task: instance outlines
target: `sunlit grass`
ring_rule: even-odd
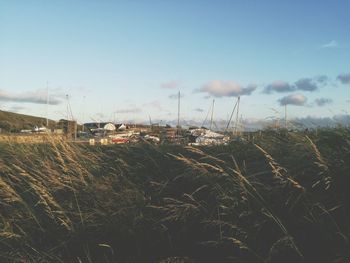
[[[47,136],[23,142],[21,137],[1,136],[0,144],[0,262],[294,262],[349,262],[350,182],[348,174],[350,166],[350,132],[346,128],[305,133],[295,133],[267,131],[256,135],[248,141],[234,142],[228,146],[198,147],[171,145],[154,146],[146,143],[124,146],[92,146],[67,143],[63,138]]]

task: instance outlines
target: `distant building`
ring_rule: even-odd
[[[98,122],[93,122],[91,123],[87,123],[83,124],[84,128],[84,130],[88,130],[92,133],[94,134],[98,134],[105,135],[106,134],[115,132],[117,130],[116,125],[110,122],[104,122],[96,123]]]

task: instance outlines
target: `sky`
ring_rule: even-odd
[[[348,115],[350,106],[350,1],[344,0],[293,0],[260,1],[244,0],[200,0],[131,0],[127,1],[97,0],[42,1],[20,0],[0,0],[0,110],[10,111],[56,119],[67,118],[67,103],[71,104],[72,116],[80,122],[109,121],[124,122],[128,120],[139,122],[151,119],[165,123],[177,118],[177,93],[181,91],[181,120],[202,122],[205,118],[215,98],[214,120],[227,120],[239,95],[241,99],[239,114],[246,120],[251,122],[283,117],[286,104],[289,118],[329,118],[340,115]]]

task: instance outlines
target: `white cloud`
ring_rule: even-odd
[[[307,99],[304,95],[300,94],[293,94],[286,96],[280,99],[279,101],[282,106],[286,105],[290,105],[303,106],[306,104]]]
[[[332,40],[331,41],[322,45],[322,48],[335,48],[339,47],[339,44],[336,42],[338,41]]]
[[[179,87],[180,85],[181,84],[177,81],[171,81],[167,82],[161,83],[161,88],[166,89],[175,89]]]
[[[214,80],[206,84],[201,88],[196,91],[199,92],[205,92],[212,96],[217,97],[236,97],[244,95],[250,95],[257,87],[257,86],[253,84],[246,86],[248,87],[243,87],[235,82],[229,81]]]

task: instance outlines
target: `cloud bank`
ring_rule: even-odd
[[[10,109],[11,112],[15,112],[18,113],[25,110],[28,111],[28,108],[20,106],[12,106]]]
[[[310,78],[303,78],[295,82],[295,86],[297,90],[310,91],[310,92],[314,91],[318,89],[317,83],[315,82]]]
[[[323,75],[312,78],[302,78],[298,80],[293,84],[291,84],[285,81],[276,81],[269,84],[265,87],[263,93],[269,94],[274,93],[285,93],[297,91],[304,91],[313,92],[317,90],[321,87],[327,84],[328,80],[328,76]]]
[[[27,92],[20,94],[14,94],[1,90],[0,91],[0,101],[6,102],[25,103],[41,104],[45,104],[47,103],[47,99],[46,90],[38,90],[34,92]],[[59,97],[60,96],[52,95],[52,93],[49,97],[49,104],[52,105],[58,105],[62,103],[62,102]]]
[[[281,93],[294,91],[295,89],[295,87],[294,87],[287,82],[283,81],[276,81],[266,86],[264,90],[264,93],[269,94],[273,93],[271,92],[276,92]]]
[[[128,108],[124,109],[121,109],[116,111],[117,114],[134,114],[142,112],[143,111],[139,108]]]

